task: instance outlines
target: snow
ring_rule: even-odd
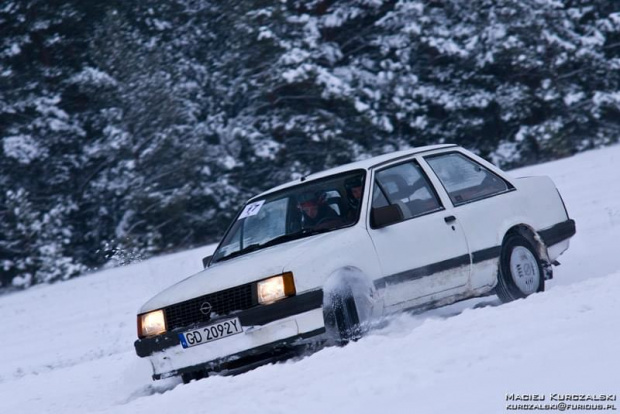
[[[89,84],[96,87],[112,87],[118,84],[111,76],[104,72],[96,68],[90,67],[85,67],[81,72],[73,76],[69,81],[78,84]]]
[[[564,96],[564,103],[568,106],[569,106],[582,100],[585,98],[585,93],[581,92],[578,92],[574,93],[570,93]]]
[[[21,49],[19,45],[17,43],[13,43],[15,44],[12,44],[9,50],[5,52],[6,56],[10,56],[8,57],[19,55],[17,54],[21,53]]]
[[[619,394],[620,362],[616,352],[620,347],[617,317],[620,306],[620,266],[617,237],[620,229],[620,146],[615,146],[512,172],[516,175],[551,175],[559,188],[578,230],[545,292],[500,307],[495,297],[472,300],[418,315],[403,314],[388,319],[366,337],[345,347],[325,349],[301,360],[266,366],[236,377],[216,377],[182,386],[176,378],[152,383],[149,362],[136,356],[132,345],[135,338],[135,312],[144,302],[160,290],[201,269],[201,258],[214,249],[210,246],[108,270],[53,285],[39,285],[24,291],[0,296],[0,413],[115,413],[291,413],[339,412],[344,413],[398,412],[447,413],[501,413],[506,411],[506,394],[542,394],[559,393]]]
[[[369,109],[370,107],[370,106],[358,100],[356,100],[354,104],[355,107],[358,112],[363,112]]]
[[[259,29],[259,33],[257,39],[257,40],[270,39],[274,38],[274,35],[272,31],[267,27],[262,27]]]
[[[12,136],[4,137],[2,141],[3,149],[5,156],[15,159],[21,164],[27,165],[37,158],[47,155],[45,150],[41,149],[33,138],[28,135],[18,135],[16,136]]]

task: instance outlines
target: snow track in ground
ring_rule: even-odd
[[[260,368],[238,377],[216,377],[182,386],[174,379],[152,383],[148,362],[134,356],[135,310],[154,293],[200,269],[201,257],[213,250],[210,246],[95,274],[56,285],[36,287],[26,291],[0,297],[0,413],[206,413],[266,412],[271,413],[364,412],[483,413],[506,412],[506,393],[547,393],[577,393],[620,393],[620,321],[620,242],[620,145],[517,171],[513,175],[550,175],[560,189],[572,218],[576,219],[578,232],[545,292],[501,307],[493,297],[468,301],[420,315],[400,315],[389,319],[387,325],[345,348],[327,348],[305,359]]]

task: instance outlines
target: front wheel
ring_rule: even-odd
[[[330,342],[340,346],[346,345],[350,341],[354,341],[360,338],[362,333],[359,316],[354,298],[350,291],[331,293],[328,297],[328,301],[324,308],[324,314],[327,332],[330,338]]]
[[[496,292],[501,301],[505,303],[518,299],[524,298],[534,293],[544,291],[545,281],[543,265],[535,248],[529,240],[518,234],[512,234],[507,237],[502,246],[499,268],[498,281],[496,288]]]

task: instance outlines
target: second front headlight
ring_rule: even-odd
[[[257,292],[259,304],[270,304],[286,297],[295,295],[296,292],[294,282],[293,275],[290,271],[283,274],[259,281],[257,284]]]

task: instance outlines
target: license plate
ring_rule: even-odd
[[[194,330],[180,333],[179,336],[183,348],[187,348],[217,340],[229,336],[241,333],[243,332],[240,322],[238,318],[234,318],[216,323]]]

